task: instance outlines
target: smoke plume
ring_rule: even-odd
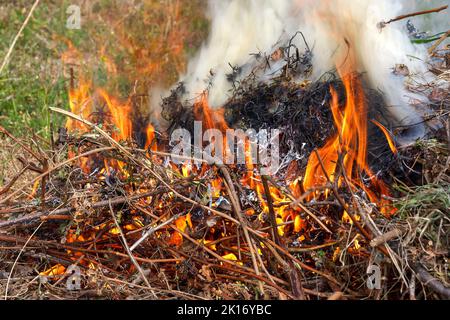
[[[427,48],[423,45],[412,45],[405,26],[406,21],[401,21],[387,25],[381,32],[377,25],[380,21],[386,21],[397,16],[424,7],[440,4],[442,5],[442,1],[392,0],[209,0],[209,10],[211,21],[211,29],[209,38],[199,52],[189,63],[187,72],[182,79],[185,83],[189,98],[196,98],[210,82],[209,102],[212,107],[219,107],[227,101],[232,85],[226,76],[232,72],[230,65],[240,67],[240,77],[246,77],[256,62],[252,53],[261,53],[270,55],[278,47],[286,45],[297,30],[302,32],[312,53],[312,72],[309,76],[311,80],[317,79],[324,73],[344,63],[350,49],[356,59],[355,71],[363,72],[372,87],[383,92],[393,121],[397,125],[411,126],[408,139],[414,139],[423,135],[426,128],[421,124],[421,114],[410,104],[411,100],[420,98],[405,90],[405,82],[416,75],[426,75]],[[392,69],[398,64],[405,64],[409,70],[409,76],[394,74]],[[271,69],[260,76],[263,81],[268,74],[274,74],[283,67],[274,63]],[[307,46],[301,37],[295,37],[294,44],[301,50],[306,50]],[[412,20],[416,25],[431,27],[425,18],[417,17]],[[427,81],[422,77],[419,81]]]

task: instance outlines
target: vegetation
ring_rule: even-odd
[[[23,135],[31,130],[44,137],[49,137],[51,123],[54,129],[63,124],[63,118],[49,113],[49,107],[68,108],[68,94],[69,78],[62,68],[61,57],[69,42],[83,54],[84,60],[76,63],[98,63],[100,50],[116,63],[121,74],[117,82],[121,84],[122,95],[127,95],[132,84],[131,79],[137,75],[131,70],[142,60],[155,64],[156,68],[145,74],[145,85],[153,85],[168,86],[176,81],[180,73],[184,71],[186,64],[186,57],[194,52],[204,38],[209,25],[203,15],[204,0],[184,2],[181,7],[179,0],[168,0],[164,1],[148,0],[137,1],[131,6],[123,1],[113,0],[83,1],[65,1],[46,1],[39,4],[15,46],[8,66],[0,76],[0,124],[16,135]],[[2,61],[14,38],[28,14],[32,4],[25,0],[0,2],[0,60]],[[66,27],[68,16],[66,12],[69,5],[80,3],[82,17],[80,30],[71,30]],[[105,74],[102,70],[104,65],[95,70],[96,81],[105,83]],[[138,53],[138,47],[149,49]],[[132,28],[132,32],[123,32]],[[170,44],[177,43],[177,48]],[[171,36],[175,39],[166,39]]]

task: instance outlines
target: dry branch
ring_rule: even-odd
[[[395,229],[374,238],[370,241],[370,245],[373,247],[377,247],[393,239],[400,237],[404,234],[404,231],[399,229]]]
[[[438,280],[432,276],[430,274],[420,263],[414,263],[413,268],[416,273],[419,280],[426,286],[430,288],[435,292],[442,296],[445,299],[450,299],[450,288],[446,287]]]
[[[377,25],[380,30],[385,27],[389,24],[393,22],[399,21],[407,18],[416,16],[421,15],[432,13],[436,13],[444,10],[448,8],[448,5],[446,5],[438,8],[422,11],[416,12],[398,16],[386,22],[383,21],[378,23],[378,25]]]

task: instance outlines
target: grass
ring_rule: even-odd
[[[54,71],[58,58],[49,41],[49,30],[61,32],[61,23],[58,12],[61,8],[54,5],[44,6],[40,5],[36,10],[33,18],[20,37],[12,54],[9,64],[0,77],[0,124],[15,134],[22,135],[29,133],[30,129],[43,136],[48,136],[50,121],[49,106],[62,106],[67,99],[67,95],[63,79]],[[18,1],[14,3],[0,4],[0,53],[0,57],[2,61],[12,41],[28,13],[31,6],[29,1]],[[62,120],[55,118],[56,123],[60,124]]]
[[[417,142],[415,146],[417,154],[421,154],[418,161],[423,165],[422,172],[424,173],[423,184],[415,187],[411,187],[400,184],[394,186],[395,189],[400,192],[403,196],[397,200],[395,204],[398,209],[397,215],[403,218],[413,215],[425,216],[431,212],[438,212],[450,220],[450,174],[450,170],[448,166],[449,156],[448,143],[434,139],[424,139]]]
[[[206,35],[208,24],[203,15],[204,0],[196,0],[188,2],[173,0],[142,0],[138,1],[100,0],[94,1],[65,0],[61,1],[41,1],[15,47],[8,66],[0,77],[0,125],[18,136],[29,135],[31,130],[45,138],[50,135],[50,123],[56,128],[64,124],[64,118],[49,113],[49,107],[68,108],[68,76],[64,73],[61,61],[61,55],[65,48],[63,39],[67,39],[87,57],[99,58],[98,53],[101,45],[108,44],[107,54],[120,66],[121,78],[116,82],[121,84],[122,95],[126,95],[130,88],[135,75],[132,69],[141,59],[135,52],[140,52],[136,46],[150,46],[144,53],[147,60],[158,66],[158,70],[151,75],[146,75],[151,85],[158,81],[166,87],[175,82],[180,74],[185,69],[187,57],[194,52]],[[0,2],[0,61],[2,61],[11,43],[29,12],[33,2],[28,0]],[[82,12],[82,30],[70,30],[66,28],[66,9],[71,4],[78,4]],[[124,48],[113,34],[112,25],[119,23],[117,30],[125,30],[123,39],[134,44],[131,54],[129,48]],[[184,32],[179,36],[175,32],[172,41],[183,40],[177,48],[170,47],[161,35],[168,27],[170,36],[171,30],[177,28],[176,32]],[[99,82],[108,82],[104,73],[94,69]]]
[[[397,201],[398,213],[401,217],[407,214],[416,213],[420,215],[422,212],[438,211],[450,218],[450,214],[449,210],[450,206],[450,184],[443,182],[440,184],[429,184],[417,187],[406,192],[406,196]]]

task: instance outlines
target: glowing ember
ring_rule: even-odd
[[[40,273],[40,276],[45,276],[50,277],[54,276],[63,275],[66,271],[66,267],[60,264],[57,264],[49,269]]]
[[[181,232],[185,232],[188,225],[191,229],[193,227],[192,222],[190,216],[190,214],[185,215],[187,216],[183,216],[179,218],[175,221],[175,225]],[[168,242],[171,245],[179,246],[182,244],[183,240],[183,236],[178,232],[174,232]]]

